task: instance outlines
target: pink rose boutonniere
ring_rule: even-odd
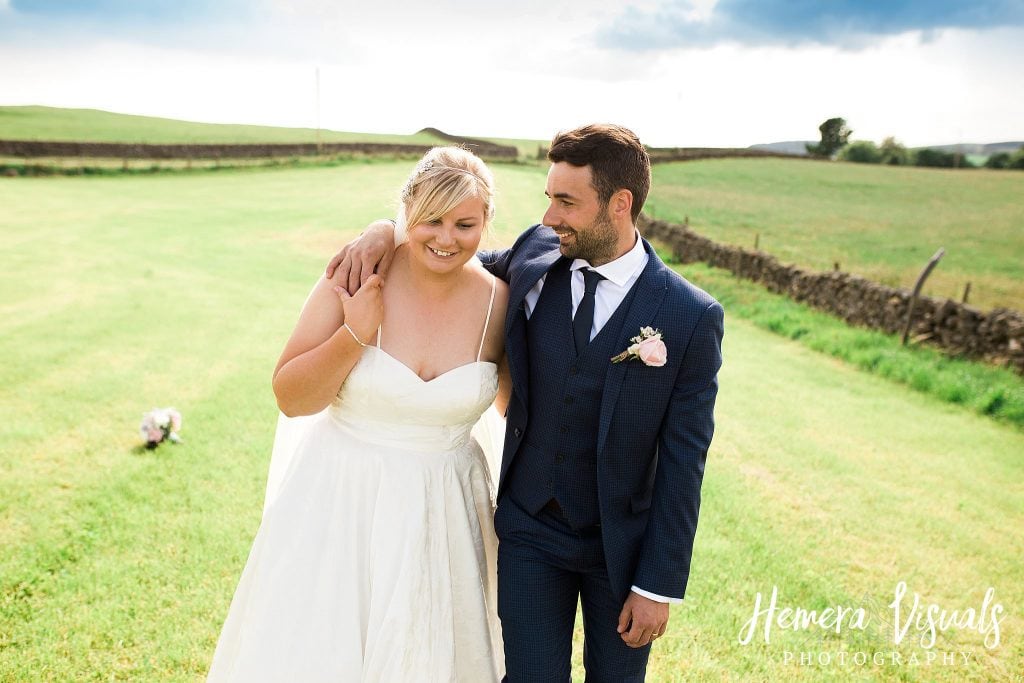
[[[639,359],[646,365],[654,367],[660,367],[665,365],[667,358],[667,350],[662,338],[662,331],[647,327],[642,327],[639,335],[631,338],[632,343],[626,350],[611,358],[611,362],[616,363],[634,359]]]

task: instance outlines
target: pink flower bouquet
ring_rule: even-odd
[[[155,408],[148,413],[144,414],[140,429],[141,436],[145,440],[147,448],[154,449],[165,440],[180,444],[181,440],[177,432],[181,427],[181,414],[172,407],[160,409]]]

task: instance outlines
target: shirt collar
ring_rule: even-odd
[[[620,287],[624,287],[628,282],[646,263],[646,253],[638,230],[635,234],[635,243],[630,251],[616,259],[600,266],[591,268],[608,280],[613,282]],[[569,268],[573,271],[591,267],[588,261],[581,259],[575,259]]]

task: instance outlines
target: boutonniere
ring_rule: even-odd
[[[626,350],[611,358],[612,364],[634,359],[640,359],[646,366],[659,367],[665,365],[667,358],[667,350],[662,338],[662,331],[647,327],[642,327],[639,335],[630,338],[632,343]]]

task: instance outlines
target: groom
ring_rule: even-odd
[[[506,327],[506,350],[512,381],[495,523],[498,539],[498,606],[504,638],[508,682],[569,681],[572,637],[578,600],[582,605],[585,637],[584,658],[588,681],[643,681],[652,641],[665,633],[670,604],[683,601],[698,516],[704,462],[712,436],[724,311],[714,299],[666,267],[634,227],[650,187],[650,159],[634,133],[617,125],[588,125],[556,136],[551,144],[546,192],[551,202],[542,223],[526,230],[510,249],[479,254],[486,268],[511,284]],[[385,253],[391,230],[376,226],[341,267],[352,268],[348,281],[360,279],[360,263],[376,263]]]

